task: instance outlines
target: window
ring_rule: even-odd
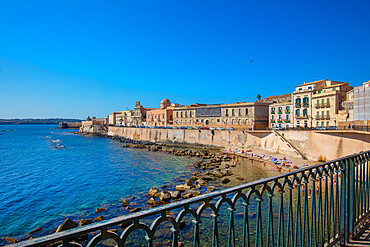
[[[330,118],[329,111],[327,111],[327,118]]]
[[[189,117],[192,117],[192,111],[189,112]]]
[[[318,123],[317,121],[316,126],[319,126],[319,122]]]
[[[327,106],[330,106],[330,98],[327,98]]]
[[[271,119],[274,120],[274,116],[273,114]]]
[[[282,111],[282,107],[278,107],[278,111],[281,112]]]
[[[245,111],[245,115],[248,115],[248,108],[246,108]]]
[[[301,98],[297,98],[295,101],[295,103],[299,104],[300,102],[301,104]]]
[[[185,112],[185,117],[187,117],[187,112]]]
[[[299,117],[300,115],[300,110],[298,108],[296,111],[296,116]]]
[[[181,110],[181,117],[183,117],[183,112]]]
[[[178,119],[179,116],[178,112],[176,112],[176,116]]]
[[[327,127],[329,127],[329,120],[326,124]]]
[[[226,109],[225,114],[225,116],[228,116],[228,109]]]
[[[307,109],[304,109],[303,112],[303,116],[307,116]]]
[[[279,116],[279,120],[283,119],[282,118],[280,114]]]
[[[290,108],[289,106],[286,106],[286,111],[289,112]]]
[[[319,112],[317,112],[317,118],[321,117],[319,116]]]
[[[321,126],[324,126],[324,122],[321,122]]]
[[[286,120],[289,120],[289,115],[286,115]]]
[[[235,114],[235,110],[233,108],[232,110],[232,116],[236,115]]]
[[[324,118],[324,111],[321,112],[321,117]]]
[[[317,106],[319,106],[319,100],[317,100]]]
[[[241,109],[238,110],[238,115],[241,116]]]
[[[220,119],[217,119],[217,122],[220,122]]]

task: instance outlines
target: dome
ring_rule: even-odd
[[[165,98],[161,101],[160,106],[161,107],[159,108],[164,109],[171,105],[171,102],[166,98]]]

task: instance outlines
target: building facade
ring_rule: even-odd
[[[293,105],[291,101],[286,102],[276,103],[270,105],[269,108],[269,127],[272,128],[289,128],[293,127],[294,115],[295,114],[292,114]]]
[[[160,105],[160,109],[156,109],[150,110],[146,112],[146,125],[149,126],[163,126],[165,127],[173,124],[173,107],[171,106],[171,102],[166,98],[161,101]]]
[[[316,113],[315,108],[312,103],[313,96],[315,92],[319,91],[324,88],[333,85],[342,84],[342,82],[331,81],[326,79],[325,80],[321,80],[303,84],[296,87],[294,92],[292,93],[292,97],[293,109],[294,115],[293,126],[297,128],[303,128],[301,127],[308,128],[315,127],[316,123],[314,115],[312,115]]]
[[[317,127],[321,126],[323,127],[338,126],[338,122],[340,117],[339,112],[342,108],[342,104],[346,99],[347,92],[353,88],[349,86],[349,83],[340,83],[326,86],[318,90],[314,91],[312,98],[312,106],[313,104],[312,116],[313,118],[312,127]]]
[[[184,107],[174,109],[174,126],[196,126],[203,127],[201,126],[214,127],[232,127],[236,129],[264,129],[268,127],[268,107],[270,103],[252,102],[253,103],[239,102],[237,103],[229,104],[207,105],[195,104]]]
[[[353,117],[354,121],[365,121],[370,120],[370,81],[366,81],[368,82],[364,82],[362,86],[355,87],[353,90]]]

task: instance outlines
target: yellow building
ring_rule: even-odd
[[[221,104],[209,105],[195,104],[178,108],[174,108],[174,125],[177,126],[222,127],[232,127],[236,129],[264,129],[268,127],[268,107],[270,103],[253,102],[249,103],[245,102],[239,102],[231,104]]]
[[[325,87],[320,90],[314,92],[312,99],[314,105],[313,112],[313,116],[314,120],[313,123],[313,127],[317,127],[321,126],[325,127],[334,126],[338,126],[338,120],[339,116],[338,112],[342,109],[342,104],[346,99],[346,93],[352,89],[349,85],[349,83],[343,83],[339,84],[330,85]]]
[[[309,128],[317,126],[316,116],[317,116],[317,108],[313,104],[313,98],[315,94],[317,98],[320,91],[324,88],[336,85],[341,85],[344,83],[342,82],[331,81],[326,79],[325,80],[321,80],[303,84],[296,87],[295,90],[292,94],[293,107],[294,117],[294,127],[302,127]],[[320,125],[323,119],[326,126],[327,116],[329,116],[329,125],[330,123],[330,110],[328,115],[325,111],[323,116],[320,115]]]

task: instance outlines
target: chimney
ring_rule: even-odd
[[[306,84],[306,81],[304,81],[304,84]]]

